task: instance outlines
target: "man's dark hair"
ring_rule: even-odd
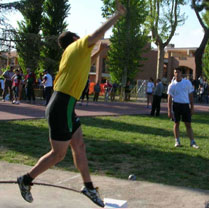
[[[64,32],[61,34],[60,35],[58,38],[58,44],[62,49],[66,49],[68,45],[69,45],[75,41],[74,38],[74,37],[78,37],[78,38],[80,37],[76,34],[69,31],[65,31],[67,32]]]
[[[178,67],[177,67],[173,70],[177,70],[181,72],[182,72],[182,68]]]

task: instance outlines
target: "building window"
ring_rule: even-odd
[[[96,67],[94,63],[91,67],[90,72],[96,72]]]

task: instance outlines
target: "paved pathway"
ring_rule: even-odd
[[[133,181],[125,180],[103,176],[97,176],[93,175],[92,178],[95,185],[100,187],[100,192],[103,198],[109,198],[119,200],[126,200],[129,208],[204,208],[206,203],[209,199],[209,190],[192,189],[183,187],[178,187],[142,181]],[[25,202],[20,195],[19,190],[16,184],[4,184],[0,183],[0,208],[18,208],[16,207],[24,208],[55,208],[59,207],[64,208],[96,208],[98,207],[87,198],[79,193],[65,190],[57,188],[34,185],[32,189],[34,200],[32,204]],[[77,173],[50,169],[38,177],[35,182],[53,184],[70,188],[79,191],[82,185],[81,176]],[[0,161],[0,182],[7,180],[15,181],[16,177],[28,171],[31,168],[28,166],[9,163]]]
[[[143,102],[107,102],[109,103],[101,102],[96,103],[94,102],[89,102],[88,106],[84,103],[82,106],[76,105],[76,112],[80,117],[85,116],[100,116],[113,115],[111,116],[118,115],[131,115],[146,114],[150,114],[150,109],[146,108],[146,104]],[[44,118],[45,112],[45,106],[41,105],[39,100],[38,103],[40,104],[33,104],[21,103],[20,105],[16,105],[12,104],[9,102],[4,102],[0,101],[0,120],[8,120],[23,119]],[[195,110],[198,112],[207,112],[209,111],[209,107],[206,105],[195,105]],[[167,104],[162,102],[161,107],[161,113],[167,113]]]

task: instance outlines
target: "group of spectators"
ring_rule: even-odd
[[[2,101],[5,102],[5,100],[9,100],[14,104],[20,104],[21,99],[22,100],[27,100],[28,103],[35,103],[36,97],[35,99],[35,95],[34,88],[38,87],[43,86],[43,90],[44,92],[43,94],[46,101],[45,105],[47,105],[51,96],[52,92],[52,88],[53,84],[52,77],[48,72],[47,70],[44,70],[43,75],[41,75],[39,79],[36,79],[36,76],[34,72],[29,68],[26,69],[26,73],[24,76],[23,70],[20,68],[16,68],[16,70],[13,66],[9,66],[11,67],[3,73],[2,72],[3,80],[1,80],[2,96]]]
[[[24,76],[23,70],[20,68],[15,69],[12,65],[10,68],[2,74],[4,79],[5,80],[1,80],[2,96],[3,97],[2,101],[9,100],[14,104],[20,104],[20,100],[27,100],[28,103],[35,103],[35,95],[34,88],[43,89],[43,96],[45,99],[45,105],[47,105],[50,99],[53,89],[53,81],[52,77],[46,69],[37,80],[33,71],[29,68],[26,69],[27,72]],[[156,111],[156,116],[160,115],[160,106],[161,100],[164,96],[166,87],[159,78],[154,84],[154,79],[150,78],[146,86],[147,104],[147,108],[151,108],[151,115],[154,115]],[[207,103],[208,105],[209,95],[209,89],[207,80],[200,76],[197,80],[190,79],[194,88],[194,97],[196,100],[196,102]],[[108,103],[108,100],[115,101],[116,92],[118,88],[118,84],[116,83],[111,84],[107,79],[103,86],[104,88],[104,101]],[[88,79],[80,100],[80,104],[81,106],[86,96],[86,105],[88,105],[89,98],[89,94],[90,80]],[[94,94],[93,101],[97,102],[102,91],[101,85],[97,82],[94,86]],[[128,81],[125,87],[125,101],[130,101],[130,82]]]
[[[194,98],[195,98],[197,102],[203,103],[207,103],[208,105],[209,99],[209,88],[207,80],[201,76],[199,78],[195,80],[191,79],[191,81],[194,87]]]
[[[151,116],[155,116],[153,115],[159,116],[160,114],[160,108],[161,100],[163,95],[164,89],[165,88],[161,80],[159,79],[158,78],[154,84],[154,80],[151,77],[147,83],[146,89],[147,101],[147,108],[149,108],[151,107]],[[151,106],[148,106],[150,105],[151,103]]]
[[[156,82],[154,82],[153,78],[150,78],[146,86],[147,104],[147,108],[151,108],[151,115],[154,116],[154,115],[159,116],[160,112],[160,106],[162,97],[163,98],[167,98],[167,93],[165,93],[167,89],[167,85],[166,85],[159,79],[156,80]],[[206,103],[208,104],[209,96],[209,89],[207,80],[201,76],[199,78],[195,80],[191,79],[188,80],[190,80],[194,89],[193,93],[194,95],[194,99],[197,101],[195,102]],[[183,79],[187,79],[188,81],[187,77]],[[173,81],[172,79],[171,83]]]
[[[93,89],[94,95],[93,100],[94,102],[98,102],[99,96],[102,91],[102,88],[104,88],[104,101],[107,102],[108,102],[109,98],[111,101],[115,101],[116,92],[118,88],[118,84],[116,83],[111,84],[108,79],[102,86],[98,81],[96,84],[95,84]],[[88,79],[85,87],[82,94],[80,99],[80,103],[78,104],[82,105],[84,101],[85,97],[86,99],[86,105],[88,105],[89,98],[90,80]]]

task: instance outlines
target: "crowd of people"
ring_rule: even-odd
[[[15,68],[11,65],[8,70],[3,73],[2,75],[4,79],[0,79],[1,82],[0,89],[2,89],[2,101],[8,100],[12,102],[12,104],[20,104],[20,100],[25,100],[29,103],[35,103],[36,99],[34,89],[42,90],[41,94],[45,100],[44,105],[47,105],[49,101],[53,91],[53,78],[46,69],[39,76],[37,79],[34,72],[29,68],[26,69],[26,75],[21,68]],[[167,98],[167,85],[158,78],[155,83],[153,78],[150,78],[147,83],[146,87],[147,107],[151,109],[151,116],[156,115],[157,117],[160,113],[160,104],[162,98]],[[120,86],[116,83],[110,83],[108,79],[106,82],[102,85],[98,82],[94,84],[93,91],[93,101],[98,103],[99,96],[104,94],[104,102],[115,101],[116,93]],[[195,102],[209,104],[209,89],[207,80],[201,76],[197,80],[190,79],[190,80],[194,88],[193,97],[194,95]],[[82,105],[85,99],[88,106],[89,98],[90,80],[88,79],[85,87],[81,96],[79,105]],[[130,94],[131,90],[130,86],[130,81],[127,81],[125,88],[125,101],[130,101]]]
[[[191,81],[194,87],[194,96],[196,100],[196,102],[205,103],[207,103],[208,105],[209,99],[209,89],[207,80],[201,76],[199,78],[195,80],[191,79]]]
[[[41,94],[45,100],[44,105],[47,105],[53,92],[53,78],[46,69],[38,76],[29,68],[26,69],[26,75],[21,68],[15,68],[11,65],[8,70],[5,71],[2,75],[3,79],[0,79],[1,82],[0,89],[2,89],[2,102],[10,101],[14,104],[20,104],[21,101],[26,101],[27,103],[31,103],[36,104],[36,98],[35,91],[36,89],[41,90]],[[114,82],[115,83],[111,83],[107,79],[106,82],[102,84],[98,82],[94,84],[93,91],[93,101],[98,103],[99,96],[104,95],[104,101],[106,102],[111,101],[115,101],[116,93],[119,88],[118,84]],[[89,100],[89,96],[90,80],[88,79],[80,99],[80,104],[81,106],[86,98],[86,105],[88,105]],[[125,100],[128,101],[130,100],[130,80],[125,87]]]
[[[24,74],[22,69],[20,68],[14,68],[13,66],[9,66],[11,67],[3,73],[2,72],[3,80],[1,80],[2,98],[3,103],[7,100],[12,102],[12,104],[20,104],[20,101],[26,100],[29,103],[35,103],[36,100],[34,88],[43,89],[43,96],[46,100],[45,105],[47,105],[51,96],[52,92],[53,82],[52,76],[49,74],[47,70],[44,70],[43,75],[42,73],[38,79],[37,80],[35,73],[29,68],[26,69],[26,74]]]
[[[157,79],[155,83],[153,78],[150,78],[146,85],[147,106],[147,108],[151,109],[150,115],[151,113],[151,116],[159,116],[160,114],[160,109],[161,99],[163,98],[167,99],[168,93],[167,95],[167,91],[168,85],[160,80],[161,79]],[[199,103],[203,103],[208,104],[209,96],[209,92],[208,83],[206,79],[201,76],[199,78],[195,80],[181,77],[186,80],[190,80],[191,85],[192,84],[194,91],[193,90],[193,95],[195,102]],[[175,77],[172,78],[171,83],[175,80]]]
[[[110,80],[105,80],[107,81],[103,84],[98,83],[100,82],[95,83],[93,87],[93,100],[94,102],[98,102],[99,98],[100,95],[104,95],[104,100],[105,102],[112,101],[112,102],[115,101],[116,93],[118,89],[118,84],[114,82],[112,85],[109,81]],[[86,99],[86,106],[88,106],[90,90],[90,80],[88,79],[84,89],[81,96],[79,105],[82,106],[85,99]]]

